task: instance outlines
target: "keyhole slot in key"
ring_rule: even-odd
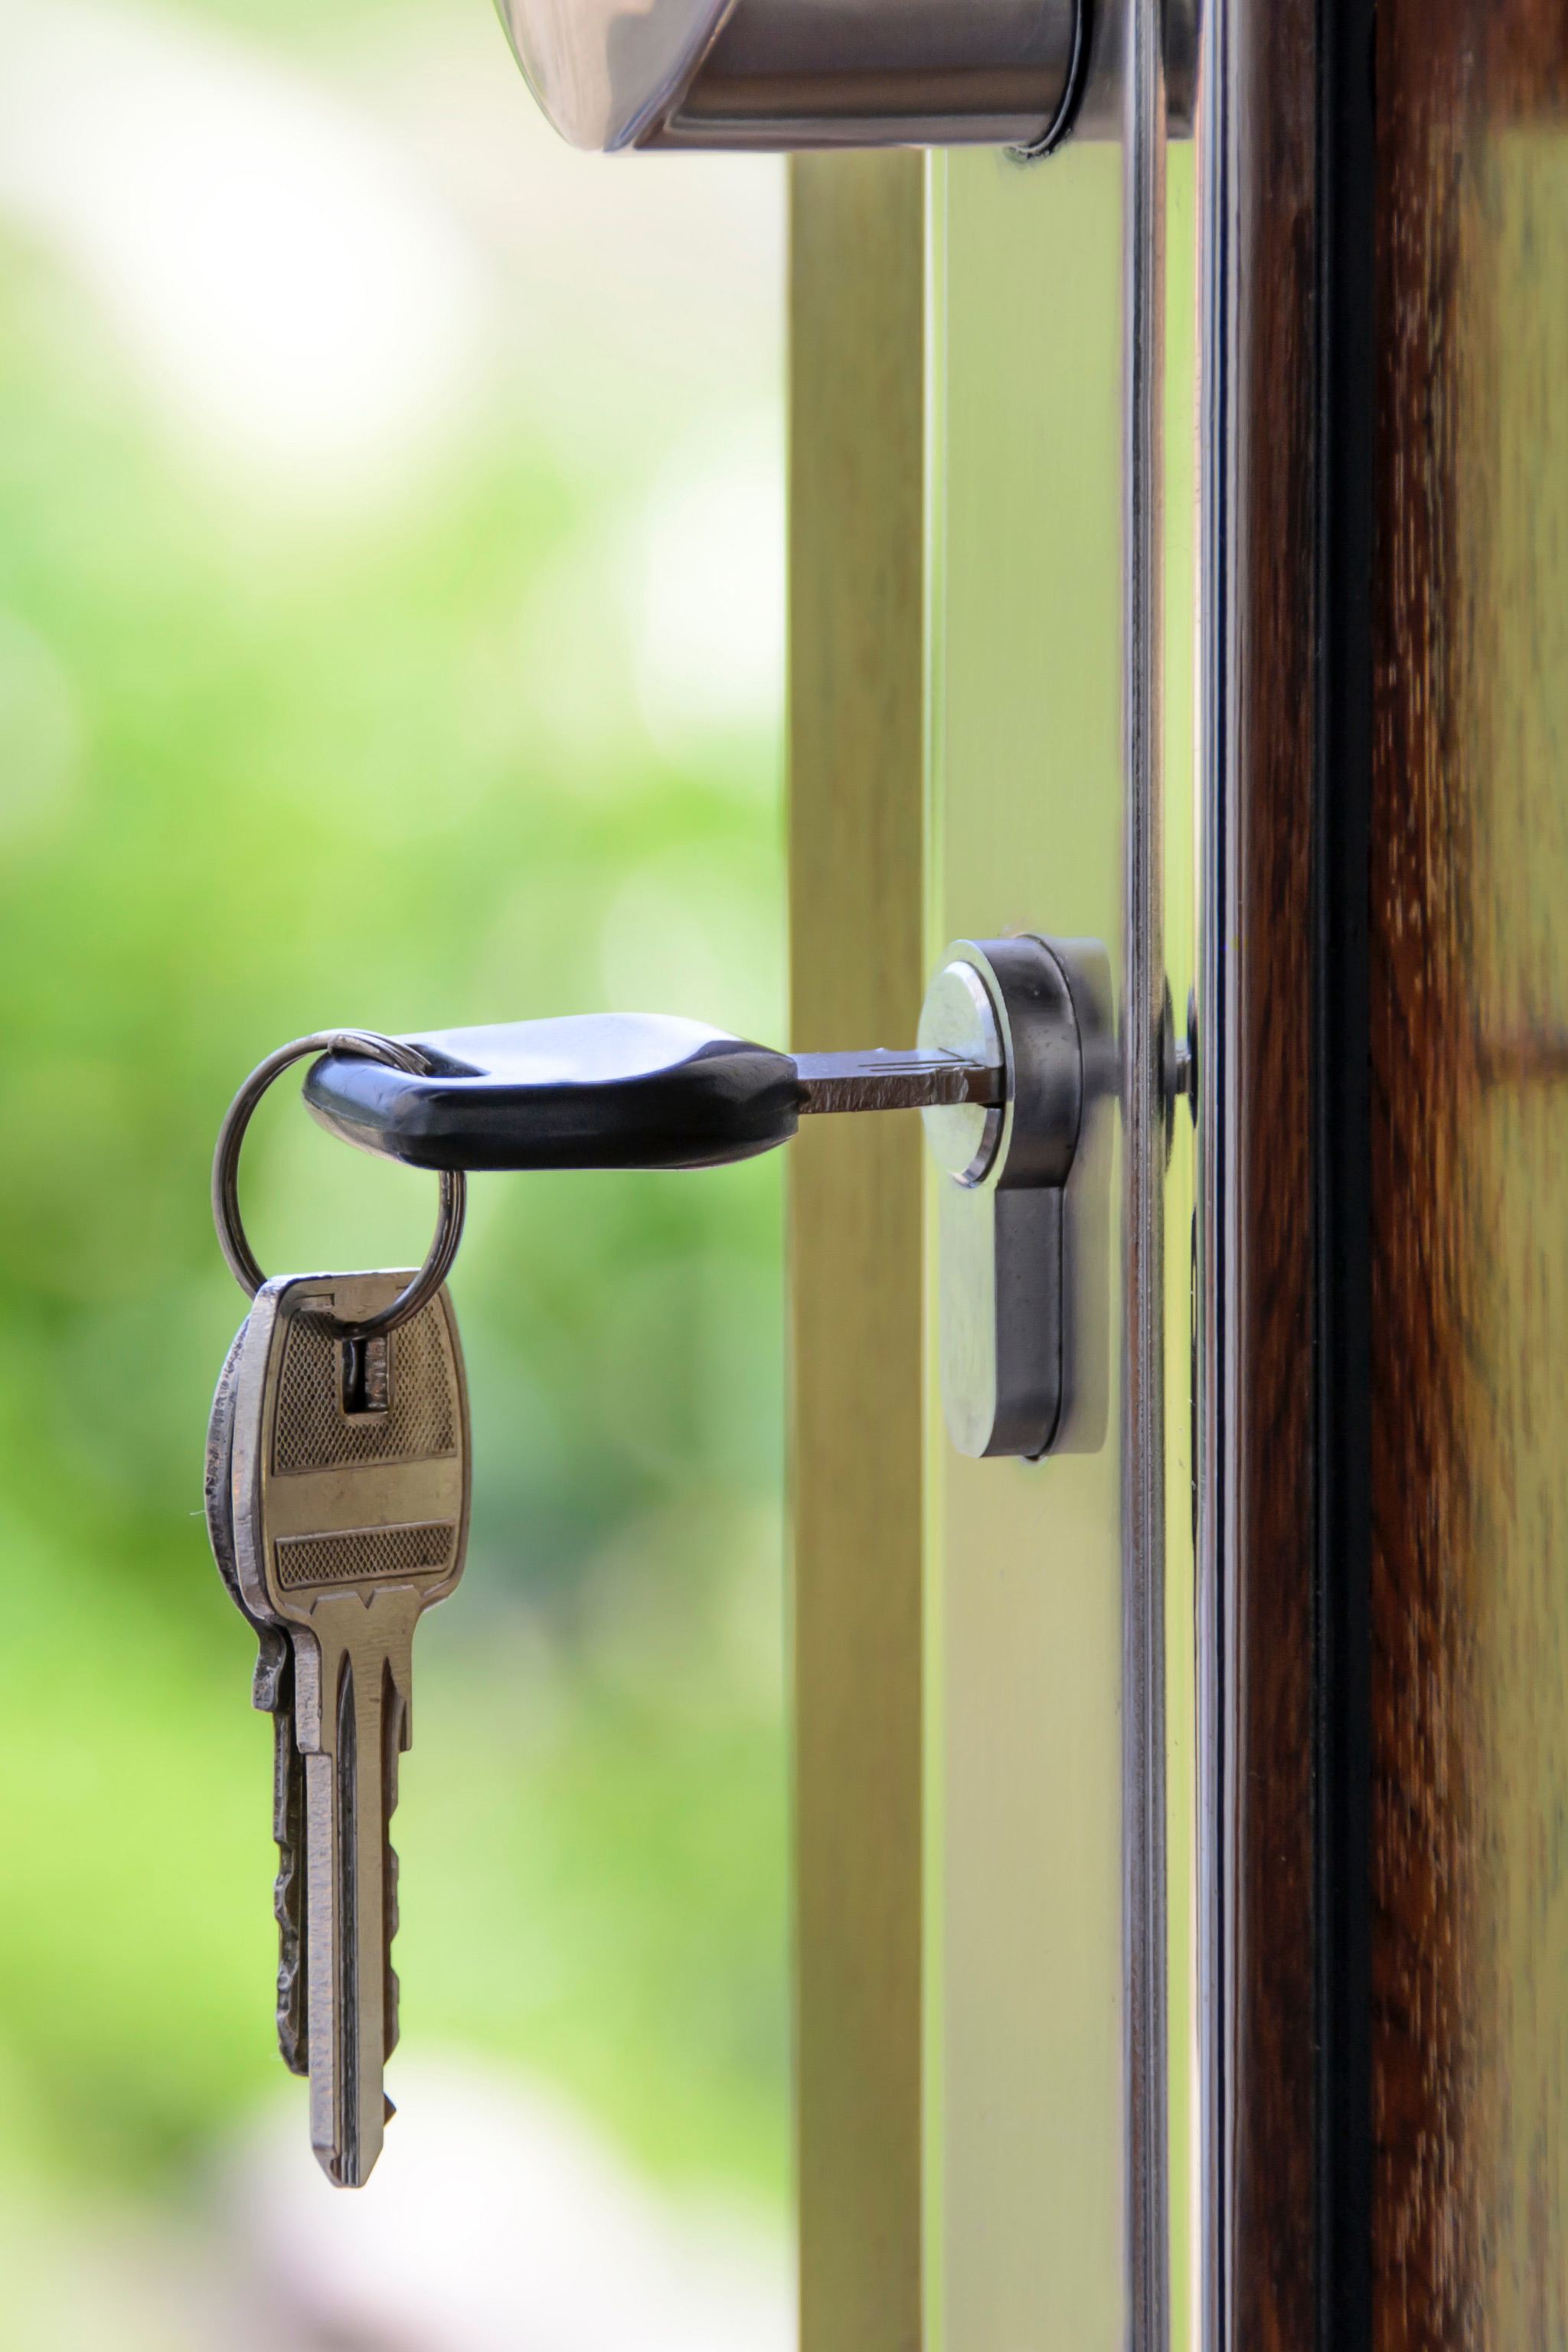
[[[339,1341],[342,1407],[345,1415],[353,1418],[384,1414],[390,1410],[391,1393],[390,1334],[383,1334],[367,1337],[347,1337]]]

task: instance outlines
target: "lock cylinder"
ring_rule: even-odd
[[[1108,1284],[1104,1108],[1115,1087],[1109,959],[1098,943],[1025,937],[952,945],[927,994],[918,1034],[921,1050],[999,1060],[1005,1075],[1002,1102],[990,1109],[972,1103],[921,1111],[939,1178],[940,1367],[945,1419],[954,1445],[966,1455],[1038,1457],[1048,1451],[1093,1450],[1104,1439]]]

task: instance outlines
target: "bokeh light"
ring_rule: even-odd
[[[400,2110],[377,2176],[357,2200],[321,2182],[271,2038],[270,1725],[247,1706],[250,1641],[213,1572],[198,1510],[207,1402],[243,1302],[220,1264],[205,1207],[208,1154],[228,1095],[271,1045],[324,1024],[440,1027],[624,1004],[784,1036],[780,815],[782,167],[763,158],[585,159],[552,141],[483,1],[6,0],[0,11],[0,2250],[8,2275],[5,2351],[298,2352],[781,2347],[787,2340],[784,1813],[782,1654],[780,1171],[773,1160],[696,1174],[479,1181],[457,1276],[475,1415],[475,1537],[464,1588],[422,1628],[401,1810],[403,2042],[388,2078]],[[270,1268],[414,1263],[426,1242],[429,1184],[329,1141],[283,1087],[258,1120],[244,1171],[247,1214]]]

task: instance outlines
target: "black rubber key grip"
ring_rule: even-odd
[[[752,1156],[787,1141],[795,1132],[804,1090],[791,1056],[689,1021],[657,1015],[605,1013],[411,1035],[435,1066],[429,1075],[412,1075],[366,1058],[326,1055],[310,1066],[302,1093],[319,1122],[348,1142],[421,1169],[473,1171],[618,1168],[673,1169],[721,1164]]]

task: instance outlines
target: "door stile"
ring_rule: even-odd
[[[952,2348],[1016,2343],[1043,2352],[1124,2345],[1128,2315],[1123,1789],[1122,1139],[1113,1110],[1092,1152],[1104,1291],[1094,1325],[1103,1412],[1085,1447],[1037,1462],[963,1459],[942,1440],[930,1468],[930,1826],[934,1875],[926,1970],[931,2004],[927,2235],[931,2342]],[[1103,940],[1121,995],[1124,883],[1122,176],[1118,145],[1079,143],[1033,167],[994,152],[953,152],[932,163],[933,327],[931,946],[1021,930]]]
[[[788,1197],[796,2129],[801,2341],[805,2352],[915,2352],[921,2340],[922,1570],[924,1537],[921,1236],[923,1141],[915,1112],[865,1119],[806,1119],[792,1150]],[[799,1051],[912,1043],[924,989],[923,504],[925,260],[923,159],[900,152],[798,157],[791,163],[789,811],[791,1044]]]

